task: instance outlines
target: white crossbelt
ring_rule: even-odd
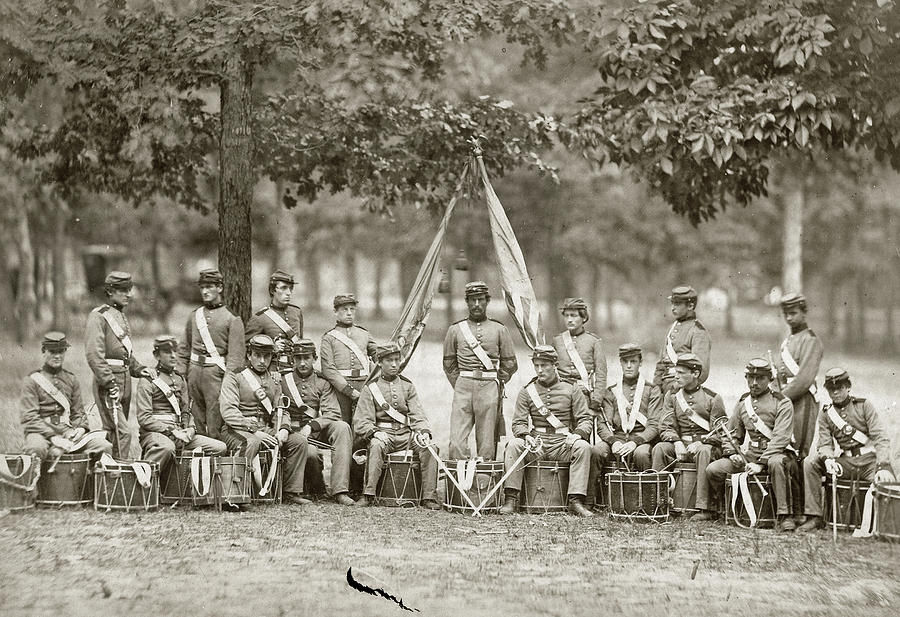
[[[767,426],[755,412],[752,405],[751,396],[744,397],[744,409],[757,431],[764,436],[767,440],[771,440],[773,436],[773,430]]]
[[[70,417],[70,402],[41,372],[34,372],[29,377],[63,408],[63,413],[61,416],[61,423],[68,425]]]
[[[300,339],[296,332],[294,330],[273,308],[270,307],[262,313],[265,315],[281,329],[293,343],[298,343]]]
[[[674,330],[677,326],[679,322],[675,321],[670,328],[667,334],[666,339],[666,353],[669,360],[672,364],[677,363],[677,354],[672,343],[672,337]]]
[[[162,393],[177,415],[180,416],[181,412],[180,405],[172,389],[159,377],[157,377],[151,381]]]
[[[569,429],[566,427],[553,428],[539,427],[534,427],[534,430],[538,432],[552,434],[569,434]]]
[[[482,345],[477,339],[469,326],[467,321],[460,321],[459,328],[466,342],[476,356],[482,364],[485,370],[490,371],[495,369],[493,362]]]
[[[787,347],[787,339],[782,341],[780,353],[782,361],[787,369],[791,372],[791,376],[787,380],[788,384],[800,372],[800,366],[790,354]],[[810,385],[808,392],[816,399],[817,389],[815,383]]]
[[[298,409],[306,409],[303,413],[311,418],[315,418],[319,416],[319,411],[308,405],[304,402],[294,379],[294,372],[284,374],[285,382],[287,386],[288,390]]]
[[[851,438],[862,446],[866,446],[869,441],[869,437],[845,421],[837,412],[833,405],[827,405],[827,412],[828,417],[840,433],[844,433],[845,427],[850,426],[854,432],[849,435]]]
[[[133,352],[133,345],[129,335],[125,332],[109,313],[112,307],[108,305],[103,305],[93,310],[101,315],[107,323],[113,333],[120,341],[125,348],[128,356],[130,357]],[[108,307],[106,311],[102,310],[104,306]],[[109,359],[107,362],[112,363]]]
[[[124,360],[118,359],[111,359],[107,358],[106,361],[108,365],[113,366],[120,366],[124,367],[126,364]]]
[[[272,401],[268,397],[259,380],[250,368],[247,368],[240,372],[242,376],[247,384],[253,391],[255,395],[270,416],[273,414],[274,408]]]
[[[399,423],[405,425],[409,423],[408,417],[388,403],[380,389],[376,383],[371,383],[367,386],[380,409],[393,419]]]
[[[564,347],[580,377],[580,381],[577,385],[582,385],[590,391],[593,391],[593,385],[590,381],[590,377],[583,360],[575,347],[574,340],[568,330],[562,334],[562,339]]]
[[[710,429],[709,421],[700,416],[687,402],[685,398],[683,389],[677,392],[675,398],[677,403],[683,412],[686,413],[690,412],[689,419],[704,430],[708,432]]]
[[[554,429],[556,433],[563,433],[568,434],[569,430],[548,408],[541,398],[533,381],[526,386],[526,391],[537,410]]]
[[[213,364],[219,366],[224,372],[225,368],[225,361],[218,351],[213,342],[209,329],[207,320],[203,312],[203,306],[195,310],[194,321],[198,330],[207,355],[204,359],[204,364]],[[191,361],[200,362],[200,357],[191,352]]]
[[[336,328],[332,328],[328,333],[350,350],[356,357],[362,368],[357,375],[353,375],[353,370],[339,370],[341,375],[347,377],[355,377],[364,378],[368,377],[368,373],[369,361],[367,356],[357,344],[347,335]]]
[[[624,394],[624,386],[621,380],[614,386],[613,391],[617,401],[618,411],[622,428],[625,433],[630,433],[634,428],[638,421],[646,428],[648,421],[646,416],[640,412],[640,406],[642,402],[645,381],[642,375],[639,375],[633,398],[631,403],[628,402]]]

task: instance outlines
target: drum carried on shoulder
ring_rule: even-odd
[[[489,501],[478,510],[482,513],[497,513],[502,505],[502,491],[494,489],[503,477],[504,469],[504,461],[458,460],[450,460],[445,463],[450,473],[455,473],[454,478],[459,485],[466,493],[470,501],[478,506],[491,494]],[[472,513],[473,509],[454,483],[447,480],[444,508],[450,512]]]
[[[36,496],[36,489],[40,476],[40,469],[32,456],[24,454],[0,454],[0,508],[12,512],[19,512],[34,508]]]
[[[78,506],[90,505],[94,499],[94,475],[91,469],[91,456],[84,453],[62,454],[58,459],[52,458],[43,462],[41,476],[38,487],[37,505],[49,507]]]
[[[671,474],[665,472],[661,473],[653,471],[633,472],[617,470],[606,475],[609,513],[611,518],[645,521],[664,522],[669,519],[669,490]]]
[[[566,512],[567,508],[567,494],[568,490],[570,466],[568,462],[538,460],[532,462],[525,466],[524,470],[522,511],[526,513]]]
[[[391,507],[413,507],[420,505],[422,492],[421,472],[418,460],[413,455],[411,449],[387,455],[380,480],[377,486],[374,502],[377,505]]]
[[[129,463],[118,462],[104,454],[94,468],[94,510],[131,512],[140,511],[156,511],[159,505],[159,463],[144,461],[137,461]]]
[[[759,481],[758,485],[753,476],[745,476],[747,486],[733,486],[732,478],[740,474],[735,474],[725,478],[725,520],[726,524],[748,528],[752,527],[763,528],[769,528],[774,527],[776,520],[776,508],[773,489],[768,474],[756,474],[755,476]],[[760,484],[765,490],[765,494],[760,489]]]

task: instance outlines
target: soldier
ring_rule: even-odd
[[[368,506],[374,498],[385,460],[388,454],[411,447],[420,464],[422,485],[422,505],[430,510],[438,510],[442,507],[437,503],[437,460],[413,438],[413,433],[424,434],[431,440],[431,430],[414,385],[405,377],[400,375],[401,349],[396,343],[391,342],[377,347],[376,356],[381,372],[377,380],[368,384],[360,395],[354,421],[354,428],[357,438],[367,442],[367,470],[363,494],[356,503],[361,506]]]
[[[453,324],[448,330],[444,343],[443,368],[454,392],[450,421],[449,458],[454,459],[470,458],[468,439],[474,425],[477,454],[485,460],[495,460],[499,428],[503,426],[502,405],[502,385],[506,384],[517,369],[517,362],[509,332],[503,324],[487,318],[487,307],[490,301],[489,289],[483,281],[466,283],[465,296],[469,314],[467,319]]]
[[[606,386],[607,372],[606,359],[603,351],[600,337],[585,330],[584,325],[589,319],[586,302],[581,298],[566,298],[563,303],[561,309],[567,330],[553,338],[553,346],[556,350],[559,358],[559,375],[561,380],[575,385],[580,388],[588,399],[589,408],[599,410],[603,400]]]
[[[238,450],[251,461],[255,459],[261,447],[280,450],[283,467],[283,498],[285,502],[301,505],[310,504],[310,500],[302,497],[305,467],[308,454],[308,443],[306,437],[292,431],[290,416],[282,417],[275,405],[281,395],[280,377],[278,373],[270,371],[275,347],[273,339],[267,335],[260,334],[252,336],[247,344],[247,367],[239,372],[225,372],[220,397],[220,408],[225,427],[222,432],[223,440],[230,450]]]
[[[780,360],[777,364],[779,390],[791,400],[794,408],[794,437],[796,447],[801,457],[806,457],[812,444],[815,433],[815,420],[819,407],[815,397],[816,393],[815,379],[823,356],[823,347],[821,342],[807,325],[807,305],[805,297],[799,294],[791,293],[781,298],[781,305],[784,317],[791,330],[791,334],[781,343]]]
[[[589,517],[593,515],[585,506],[591,463],[591,447],[587,440],[592,432],[592,421],[585,397],[580,388],[560,380],[557,370],[558,357],[554,347],[547,345],[538,345],[534,349],[532,356],[536,377],[521,390],[517,398],[512,424],[513,438],[505,449],[505,470],[509,471],[526,448],[533,450],[537,436],[543,440],[543,452],[527,454],[526,462],[538,458],[570,462],[568,492],[568,507],[570,512],[580,517]],[[523,483],[524,468],[519,464],[508,477],[500,514],[512,514],[518,510],[519,488]],[[529,428],[529,419],[534,428]]]
[[[186,324],[184,345],[180,347],[177,372],[186,377],[191,405],[191,410],[198,434],[216,438],[221,432],[222,420],[219,408],[219,397],[222,380],[226,370],[234,372],[241,368],[245,357],[244,329],[241,319],[230,312],[224,305],[223,298],[224,282],[221,273],[214,269],[200,271],[198,281],[203,305],[193,311]]]
[[[832,402],[825,405],[818,415],[818,439],[817,452],[809,454],[803,461],[804,477],[804,509],[807,519],[796,531],[807,532],[823,527],[821,493],[821,477],[824,471],[854,480],[877,483],[894,482],[895,476],[890,462],[891,452],[890,439],[882,420],[870,401],[850,395],[851,380],[847,371],[842,368],[832,368],[825,373],[825,388]]]
[[[70,347],[63,332],[48,332],[43,338],[41,345],[43,364],[41,368],[28,375],[23,382],[20,409],[25,438],[24,452],[46,460],[51,450],[56,450],[56,454],[78,451],[94,454],[112,453],[112,445],[98,432],[86,438],[90,431],[77,378],[63,367],[66,350]]]
[[[376,342],[365,328],[355,325],[355,318],[358,302],[354,295],[348,293],[335,296],[333,304],[336,325],[323,336],[321,343],[321,364],[323,376],[330,382],[336,393],[341,410],[341,419],[348,425],[352,424],[353,410],[370,373],[369,359],[375,355]]]
[[[315,344],[312,340],[302,339],[293,349],[294,372],[284,374],[282,381],[282,392],[290,401],[288,409],[293,430],[306,438],[312,437],[328,443],[334,448],[331,454],[330,490],[335,501],[340,505],[351,506],[356,504],[348,495],[353,439],[351,427],[341,419],[341,410],[331,384],[319,373],[314,370],[314,362],[317,356]],[[308,464],[318,463],[318,451],[311,444]]]
[[[270,276],[269,285],[270,305],[255,312],[246,325],[245,338],[248,342],[256,334],[266,334],[275,341],[276,349],[275,365],[278,372],[289,372],[294,368],[289,356],[293,345],[303,338],[303,314],[299,307],[290,303],[295,283],[293,276],[281,270],[277,270]]]
[[[795,467],[791,446],[793,423],[793,408],[789,399],[781,394],[770,389],[772,378],[772,367],[766,359],[754,358],[746,365],[745,375],[749,390],[741,396],[728,422],[728,427],[738,445],[744,443],[745,435],[749,435],[747,454],[743,455],[735,450],[730,440],[723,440],[723,457],[713,462],[707,467],[706,476],[712,495],[722,494],[726,476],[743,471],[755,474],[767,471],[773,487],[777,511],[776,532],[795,530],[795,523],[790,517],[791,503],[789,495],[791,477],[789,467]],[[712,520],[716,514],[707,510],[697,514],[691,519]]]
[[[610,453],[624,460],[630,460],[636,470],[643,471],[651,468],[651,450],[659,434],[659,418],[662,407],[662,393],[656,385],[646,382],[640,372],[642,353],[641,347],[635,343],[626,343],[617,348],[622,369],[622,378],[619,383],[611,386],[605,391],[602,407],[604,421],[599,425],[601,461],[607,459]],[[637,407],[633,404],[638,401]]]
[[[717,419],[726,417],[724,403],[720,395],[705,387],[701,387],[701,376],[703,372],[703,364],[699,357],[692,353],[678,355],[675,368],[675,389],[665,395],[660,423],[660,441],[652,449],[652,467],[660,471],[666,469],[676,460],[687,460],[695,462],[697,467],[697,484],[696,507],[701,510],[711,510],[706,472],[709,463],[719,456],[720,440],[711,430]],[[700,511],[691,519],[706,520]]]
[[[674,367],[680,354],[690,353],[697,355],[703,366],[699,384],[705,383],[710,369],[710,355],[711,343],[709,333],[696,317],[697,292],[691,286],[680,286],[673,289],[669,297],[672,313],[675,319],[667,334],[665,342],[660,352],[653,380],[661,389],[664,395],[676,388],[674,382]]]
[[[160,335],[154,339],[153,354],[157,362],[156,370],[157,376],[151,380],[143,379],[138,382],[135,397],[136,413],[140,429],[140,442],[144,460],[159,462],[161,474],[173,461],[176,451],[202,449],[207,456],[224,454],[227,446],[219,440],[197,434],[190,410],[188,391],[184,378],[175,371],[177,358],[178,344],[176,337],[169,335]]]
[[[104,430],[113,437],[113,456],[120,458],[130,458],[132,432],[128,425],[131,397],[131,377],[153,379],[152,373],[137,361],[133,354],[133,346],[130,336],[130,327],[123,310],[131,302],[133,285],[131,274],[114,270],[105,278],[105,290],[108,302],[93,309],[88,317],[85,329],[84,343],[87,362],[94,375],[93,392]]]

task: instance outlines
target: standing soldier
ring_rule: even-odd
[[[222,420],[219,408],[219,397],[222,380],[226,370],[235,371],[240,369],[244,361],[245,351],[243,322],[223,305],[223,278],[219,270],[209,269],[200,272],[198,281],[203,305],[192,312],[185,326],[185,341],[179,350],[178,371],[187,381],[192,413],[198,433],[216,439],[221,433]]]
[[[157,375],[153,380],[143,379],[138,382],[135,397],[136,413],[140,429],[140,441],[144,459],[160,463],[160,473],[173,462],[176,451],[201,448],[206,456],[223,454],[226,450],[225,444],[219,440],[197,434],[193,418],[189,410],[188,390],[184,378],[175,371],[177,358],[178,344],[176,337],[162,334],[154,339],[153,354],[157,361]]]
[[[358,302],[354,295],[348,293],[335,296],[333,303],[336,325],[323,336],[321,343],[321,362],[322,374],[331,384],[337,395],[343,422],[352,425],[353,410],[370,373],[370,364],[369,359],[375,355],[376,344],[370,333],[365,328],[355,325],[355,318]]]
[[[603,351],[600,337],[593,333],[585,330],[584,325],[589,319],[586,301],[581,298],[566,298],[563,303],[561,309],[565,324],[566,330],[553,338],[553,346],[556,350],[559,358],[559,375],[561,380],[576,385],[587,396],[590,409],[599,410],[603,400],[606,386],[607,372],[606,359]]]
[[[544,442],[542,454],[529,453],[525,460],[543,459],[570,462],[568,493],[568,507],[570,512],[580,517],[589,517],[593,515],[585,506],[591,463],[591,447],[587,440],[592,432],[592,421],[586,400],[580,388],[560,380],[557,372],[558,358],[555,349],[548,345],[539,345],[534,348],[532,359],[536,375],[518,394],[512,424],[513,439],[506,448],[504,466],[508,475],[501,514],[511,514],[517,512],[519,492],[523,482],[524,468],[521,464],[512,468],[526,448],[532,450],[538,437]]]
[[[105,278],[105,288],[107,303],[93,309],[88,317],[85,329],[84,343],[87,362],[94,375],[93,394],[101,417],[103,428],[112,437],[114,457],[129,458],[132,434],[128,422],[131,398],[131,377],[153,378],[152,373],[134,358],[129,324],[123,310],[131,302],[133,285],[131,274],[114,270]]]
[[[883,422],[870,400],[850,396],[851,379],[847,371],[842,368],[832,368],[825,373],[825,386],[832,403],[825,405],[818,415],[818,438],[817,451],[809,454],[803,461],[804,477],[804,511],[808,518],[796,531],[807,532],[823,527],[821,479],[823,472],[852,480],[878,483],[893,482],[895,478],[890,460],[891,456],[891,441]]]
[[[20,404],[21,419],[25,437],[24,452],[45,460],[52,448],[62,453],[80,450],[89,453],[112,453],[112,446],[99,432],[88,438],[86,443],[79,444],[89,432],[88,419],[84,409],[79,384],[74,374],[63,368],[65,353],[69,347],[64,332],[48,332],[43,338],[41,346],[43,361],[41,369],[33,372],[24,379]]]
[[[669,298],[671,305],[671,311],[675,319],[668,332],[660,352],[654,375],[654,383],[658,385],[664,394],[675,389],[674,378],[674,368],[680,354],[692,353],[698,357],[703,367],[700,377],[700,384],[705,382],[709,374],[711,341],[708,331],[696,318],[697,293],[691,286],[680,286],[673,289]]]
[[[823,355],[823,347],[821,342],[807,325],[807,304],[804,295],[792,293],[783,297],[780,302],[785,320],[790,328],[791,334],[782,342],[780,352],[780,361],[776,362],[778,371],[779,388],[784,395],[791,400],[794,410],[794,433],[795,445],[801,457],[805,457],[809,452],[815,433],[815,421],[819,407],[815,397],[816,391],[815,380]]]
[[[314,370],[314,362],[317,356],[315,344],[312,340],[302,339],[293,349],[294,372],[283,374],[282,392],[290,401],[288,409],[293,430],[307,439],[311,437],[324,441],[332,446],[331,460],[330,491],[335,501],[340,505],[351,506],[356,503],[348,496],[353,439],[351,427],[341,419],[341,410],[331,384],[321,374]],[[316,448],[310,445],[309,465],[318,464]]]
[[[292,431],[290,415],[282,416],[276,404],[281,395],[280,375],[270,371],[276,343],[267,335],[259,334],[251,337],[247,344],[247,367],[239,372],[225,372],[220,397],[220,407],[224,425],[222,437],[229,449],[239,451],[251,461],[255,460],[262,446],[280,451],[283,468],[283,498],[285,502],[301,505],[310,504],[310,500],[302,497],[305,466],[308,454],[308,443],[306,437]]]
[[[477,454],[485,460],[495,460],[499,428],[503,426],[502,405],[502,388],[517,370],[517,362],[509,332],[503,324],[488,318],[486,312],[490,299],[488,287],[481,281],[466,283],[465,296],[469,314],[467,319],[453,324],[448,330],[444,343],[443,365],[445,374],[454,390],[450,421],[449,458],[454,459],[470,458],[468,439],[474,425]]]
[[[652,463],[655,470],[667,469],[674,460],[686,460],[695,462],[697,467],[697,481],[696,506],[700,511],[691,519],[708,520],[703,510],[713,510],[710,501],[706,471],[710,462],[719,457],[720,439],[711,431],[717,419],[726,417],[724,403],[720,395],[707,388],[701,387],[702,361],[694,354],[683,354],[678,356],[675,368],[674,388],[665,395],[660,423],[660,441],[652,448]]]
[[[723,457],[713,462],[707,467],[706,476],[713,494],[722,494],[726,476],[746,470],[752,474],[768,473],[773,486],[777,511],[776,532],[795,530],[795,522],[790,518],[791,502],[789,498],[791,477],[788,466],[794,467],[793,455],[788,452],[792,438],[793,420],[793,409],[789,399],[769,387],[772,380],[772,367],[766,359],[756,358],[747,363],[745,374],[749,391],[741,396],[728,422],[728,427],[738,444],[744,444],[745,436],[749,435],[746,455],[736,452],[729,439],[723,442]],[[707,511],[704,520],[712,520],[716,514]]]
[[[269,285],[270,305],[255,312],[246,325],[245,334],[246,341],[258,334],[268,335],[276,344],[275,366],[278,372],[289,372],[294,368],[290,357],[292,345],[298,343],[303,337],[303,314],[299,307],[290,303],[295,283],[293,276],[281,270],[277,270],[270,276]]]
[[[375,496],[385,460],[390,453],[412,447],[420,466],[422,487],[422,505],[429,510],[437,510],[441,508],[437,501],[437,462],[430,452],[413,438],[415,434],[423,434],[431,441],[431,429],[413,383],[400,374],[401,348],[395,343],[391,342],[377,347],[376,357],[381,369],[378,379],[366,385],[361,394],[354,419],[354,430],[359,439],[367,442],[367,469],[363,495],[356,503],[361,506],[368,506]]]

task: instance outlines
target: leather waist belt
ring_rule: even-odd
[[[694,436],[690,435],[683,435],[685,436],[681,436],[680,440],[685,443],[689,443],[694,442],[696,438]]]
[[[339,370],[340,375],[345,376],[343,377],[359,378],[361,379],[369,377],[369,374],[361,369],[349,369],[345,370]]]
[[[190,360],[193,362],[204,365],[216,365],[218,364],[217,360],[209,356],[202,355],[191,352],[190,355]]]
[[[472,379],[495,380],[497,377],[497,371],[492,371],[490,372],[477,369],[472,371],[462,370],[459,373],[461,377],[474,378]]]
[[[566,427],[555,428],[549,427],[534,427],[535,431],[546,434],[568,434],[570,430]]]
[[[870,445],[854,448],[846,450],[852,457],[861,456],[875,452],[875,448]]]
[[[405,427],[405,425],[398,422],[380,421],[376,423],[376,428],[401,429]]]
[[[762,439],[758,441],[752,441],[754,440],[749,441],[749,445],[752,447],[757,448],[764,448],[768,445],[769,441],[764,439]]]
[[[106,359],[107,364],[111,366],[118,366],[122,367],[126,366],[127,360],[128,359]]]

